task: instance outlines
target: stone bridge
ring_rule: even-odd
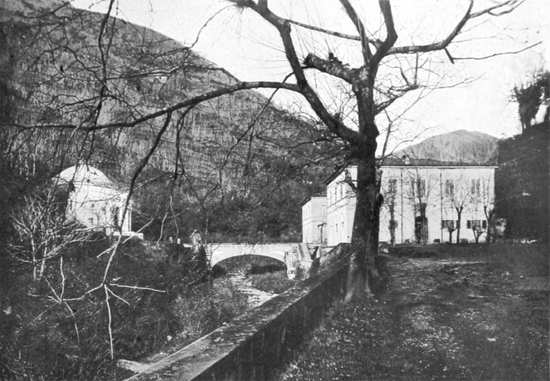
[[[286,243],[264,244],[243,244],[221,243],[210,243],[207,247],[207,251],[210,261],[211,267],[226,259],[246,255],[255,255],[269,257],[278,260],[286,265],[288,278],[294,279],[298,274],[307,272],[310,268],[313,260],[317,255],[317,249],[313,246],[301,243]]]

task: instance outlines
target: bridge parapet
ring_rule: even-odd
[[[210,264],[212,267],[218,263],[226,259],[246,255],[256,255],[269,257],[283,262],[287,268],[287,274],[290,279],[302,279],[306,277],[315,259],[321,257],[321,251],[319,247],[302,243],[286,243],[264,244],[244,244],[222,243],[212,243],[208,244],[207,251],[210,258]]]
[[[272,379],[282,364],[290,358],[292,350],[300,344],[305,334],[314,328],[320,321],[327,307],[336,299],[343,297],[345,290],[349,245],[342,244],[326,254],[316,274],[258,307],[242,315],[226,325],[217,329],[187,346],[152,364],[140,364],[140,372],[125,381],[180,380],[257,380]]]

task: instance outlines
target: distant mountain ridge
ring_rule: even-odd
[[[497,160],[498,146],[498,139],[490,135],[476,131],[460,130],[430,137],[416,144],[400,150],[393,155],[399,157],[406,155],[413,159],[419,159],[450,163],[479,164],[479,165],[490,164],[496,164]]]

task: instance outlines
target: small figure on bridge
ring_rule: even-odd
[[[191,243],[193,247],[198,246],[202,246],[202,238],[198,230],[194,229],[190,236]]]
[[[200,277],[203,281],[208,275],[209,266],[208,265],[208,260],[205,248],[202,241],[202,237],[196,228],[191,234],[190,237],[192,248],[192,255],[193,269]]]

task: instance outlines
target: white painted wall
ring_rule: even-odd
[[[87,227],[94,227],[109,228],[115,230],[117,225],[122,221],[124,207],[127,195],[126,193],[120,192],[115,189],[92,185],[83,185],[77,187],[70,193],[67,208],[67,215],[72,217]],[[131,232],[131,207],[128,208],[122,226],[122,233]]]
[[[108,179],[103,173],[96,168],[84,165],[67,168],[58,175],[58,179],[63,182],[67,183],[71,182],[74,186],[74,190],[69,193],[67,207],[67,217],[73,218],[85,226],[92,228],[104,228],[108,230],[108,233],[116,231],[116,226],[122,222],[122,233],[126,234],[131,232],[131,217],[132,203],[130,203],[123,220],[123,213],[127,196],[127,193],[118,189],[113,182]]]
[[[345,183],[345,171],[341,171],[327,186],[327,245],[334,246],[341,242],[351,242],[353,223],[356,201],[355,195],[349,185]],[[357,175],[356,167],[351,167],[347,169],[352,179],[355,180]]]
[[[310,243],[317,244],[326,243],[327,239],[326,231],[327,211],[327,199],[324,195],[319,197],[313,197],[302,206],[302,243]]]
[[[395,218],[397,225],[395,236],[395,243],[415,242],[415,215],[419,215],[414,206],[420,202],[426,203],[426,216],[428,220],[428,243],[438,240],[442,242],[448,241],[449,235],[447,229],[442,229],[442,220],[457,220],[457,213],[454,206],[463,202],[464,207],[461,220],[460,238],[475,241],[472,229],[468,228],[468,221],[485,221],[483,206],[487,205],[492,209],[494,202],[494,166],[425,166],[421,167],[403,166],[383,166],[381,189],[384,196],[384,202],[380,215],[380,229],[379,238],[381,242],[390,242],[390,204],[392,193],[394,198]],[[327,184],[327,237],[328,245],[335,245],[341,242],[350,242],[354,216],[356,199],[352,189],[343,181],[345,175],[343,171]],[[423,196],[419,198],[412,190],[412,181],[422,179]],[[348,170],[352,180],[356,180],[356,167],[350,167]],[[453,192],[446,191],[446,182],[452,182]],[[390,184],[394,180],[395,192],[390,192]],[[452,235],[452,239],[456,241],[456,230]],[[483,234],[479,240],[485,239]]]

